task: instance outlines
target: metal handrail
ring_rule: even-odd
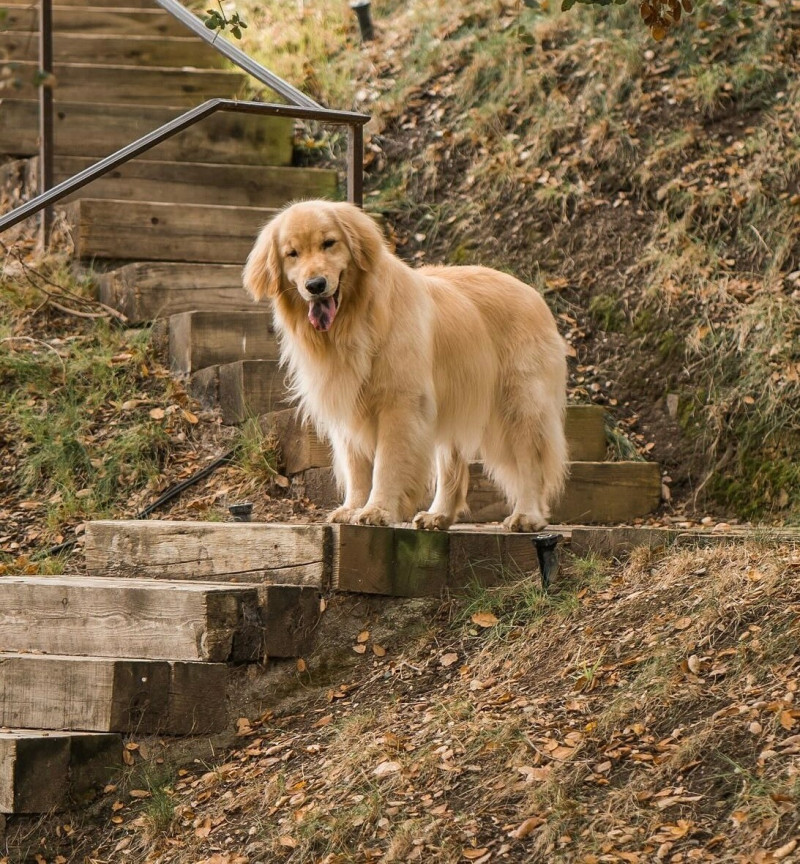
[[[201,22],[199,18],[187,9],[177,0],[154,0],[157,4],[237,66],[286,99],[289,104],[326,110],[316,102],[294,87],[265,68],[220,34],[214,34]]]
[[[370,118],[366,115],[320,108],[222,99],[211,99],[177,117],[75,175],[46,191],[0,218],[0,231],[9,228],[42,209],[53,204],[124,163],[218,111],[288,117],[321,121],[339,125],[348,125],[350,132],[349,159],[357,158],[363,150],[363,126]],[[361,205],[361,188],[349,182],[356,166],[352,162],[348,166],[348,199]],[[361,152],[357,142],[361,142]]]
[[[52,188],[54,172],[53,98],[52,91],[52,0],[40,0],[39,41],[39,67],[46,81],[39,86],[39,120],[40,136],[39,159],[39,195],[0,218],[0,232],[43,209],[42,234],[46,245],[49,240],[53,219],[52,205],[77,189],[216,111],[233,111],[308,119],[348,126],[347,177],[347,199],[361,207],[363,201],[363,127],[370,117],[352,112],[337,111],[325,108],[265,68],[219,34],[212,35],[197,17],[176,0],[154,0],[157,4],[236,65],[287,100],[287,106],[222,99],[209,100],[119,150],[66,181]]]

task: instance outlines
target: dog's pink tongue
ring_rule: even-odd
[[[336,303],[333,296],[313,301],[309,303],[309,308],[308,319],[317,331],[324,332],[328,331],[332,324],[336,315],[337,310]]]

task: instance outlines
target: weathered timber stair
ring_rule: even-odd
[[[291,566],[270,573],[267,563],[259,579],[203,572],[201,568],[147,568],[121,577],[114,566],[96,576],[13,576],[0,580],[0,814],[33,813],[82,804],[120,768],[124,734],[208,735],[231,729],[227,698],[230,664],[306,654],[318,615],[321,580],[293,580]],[[102,270],[100,296],[134,323],[189,309],[254,309],[241,287],[241,265],[260,226],[276,208],[296,197],[337,197],[336,171],[293,167],[293,120],[217,113],[100,178],[60,205],[72,233],[76,257]],[[150,0],[57,0],[54,8],[55,106],[54,182],[65,180],[207,98],[243,95],[247,78]],[[0,94],[0,153],[12,158],[0,167],[3,186],[18,198],[34,193],[39,136],[37,94],[33,81],[38,64],[38,9],[26,0],[8,0],[0,42],[0,54],[10,61],[11,78]]]
[[[458,589],[475,580],[491,585],[513,574],[531,574],[538,565],[530,536],[507,534],[494,527],[458,526],[446,533],[421,532],[405,527],[193,523],[154,521],[90,522],[84,539],[88,576],[25,576],[0,579],[0,814],[31,813],[80,804],[120,766],[124,734],[210,735],[232,727],[226,700],[231,664],[307,654],[319,612],[319,594],[335,591],[411,597]],[[64,205],[78,258],[99,268],[99,297],[135,323],[168,320],[170,366],[207,405],[219,405],[228,424],[256,417],[278,437],[285,469],[296,489],[324,504],[334,503],[329,447],[286,410],[287,397],[269,312],[252,304],[241,287],[241,267],[261,224],[290,198],[337,196],[335,172],[292,167],[292,120],[216,114],[88,185]],[[244,78],[148,0],[104,0],[100,7],[77,0],[63,0],[55,6],[55,182],[70,176],[210,96],[233,96],[243,92]],[[624,522],[650,512],[660,501],[660,475],[656,464],[607,462],[603,411],[585,406],[570,408],[567,418],[573,476],[554,518],[563,522]],[[37,106],[30,77],[36,66],[36,9],[26,1],[10,0],[0,48],[13,62],[21,87],[3,90],[0,106],[0,152],[18,159],[0,168],[6,186],[31,187],[38,145]],[[474,464],[469,500],[476,518],[491,520],[503,515],[497,493]]]

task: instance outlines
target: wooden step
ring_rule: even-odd
[[[115,259],[231,263],[244,263],[262,226],[277,211],[264,208],[199,205],[83,198],[66,205],[65,211],[75,247],[75,256],[80,259]]]
[[[188,29],[169,13],[158,8],[139,8],[62,5],[52,6],[52,20],[56,38],[62,33],[86,33],[108,35],[130,35],[186,37]],[[3,22],[3,29],[10,31],[38,32],[38,11],[37,4],[7,6],[7,14]]]
[[[262,426],[265,432],[274,436],[278,444],[284,473],[291,476],[311,468],[327,467],[332,465],[332,453],[326,440],[320,439],[310,425],[302,421],[294,410],[268,412],[265,408],[271,402],[265,401],[259,402],[258,391],[255,386],[243,391],[240,398],[247,407],[250,416],[260,414]],[[565,417],[565,429],[571,460],[576,461],[604,461],[606,454],[605,411],[601,406],[587,405],[569,405]],[[266,379],[272,374],[268,366],[260,373],[257,362],[253,360],[251,377],[262,373]],[[226,411],[223,406],[223,423],[240,422],[233,411]],[[221,387],[218,396],[221,407],[224,399],[234,398],[223,393]],[[273,400],[281,393],[273,392]],[[248,381],[243,381],[242,386],[246,387]]]
[[[458,591],[475,584],[489,586],[533,575],[538,579],[538,564],[535,546],[531,534],[515,533],[473,525],[457,525],[446,532],[420,531],[410,527],[379,527],[331,525],[334,536],[333,549],[332,586],[340,591],[407,597],[435,596],[447,591]]]
[[[155,520],[99,520],[86,523],[84,556],[89,575],[131,578],[170,579],[305,586],[326,592],[330,581],[328,547],[330,542],[328,526],[323,524],[296,525],[292,524],[226,523]]]
[[[98,4],[105,8],[130,8],[153,9],[154,5],[153,0],[103,0],[102,4]],[[68,6],[78,7],[97,6],[97,2],[92,2],[92,0],[59,0],[59,6],[63,7]],[[28,0],[4,0],[4,7],[21,7],[26,8],[36,4]]]
[[[278,356],[277,342],[273,330],[272,314],[266,311],[232,311],[223,315],[210,311],[190,311],[171,316],[169,320],[169,346],[170,368],[176,374],[188,374],[207,367],[235,362],[241,359],[259,359],[276,360]]]
[[[31,654],[0,653],[0,727],[39,728],[146,734],[187,735],[221,732],[227,723],[225,697],[228,669],[225,664]],[[206,697],[211,692],[221,697],[212,701]]]
[[[137,35],[99,35],[88,33],[67,33],[59,32],[53,42],[54,59],[56,63],[66,62],[170,67],[227,68],[227,61],[221,54],[194,36],[168,37],[157,37]],[[0,55],[4,52],[9,61],[36,61],[38,57],[38,32],[17,31],[13,32],[0,32]]]
[[[119,734],[9,729],[0,731],[0,814],[28,814],[43,813],[84,804],[96,795],[122,765],[122,740]]]
[[[54,100],[81,103],[100,102],[112,95],[116,104],[134,106],[170,106],[176,109],[192,107],[212,98],[233,98],[242,91],[248,77],[239,72],[219,69],[202,69],[103,65],[84,63],[57,63],[55,67],[56,84],[53,89]],[[35,61],[14,63],[12,75],[16,85],[3,96],[9,100],[38,101],[38,89],[34,83],[39,64]]]
[[[219,407],[223,423],[230,425],[238,424],[265,413],[289,408],[290,398],[285,382],[285,372],[276,360],[244,360],[233,363],[203,368],[192,374],[189,383],[189,393],[206,407]]]
[[[257,307],[242,285],[242,266],[237,264],[199,264],[164,262],[135,262],[101,275],[98,279],[99,300],[122,312],[131,323],[142,323],[184,312],[196,310],[227,314],[238,311],[256,311]]]
[[[186,578],[236,579],[243,582],[294,578],[323,591],[336,586],[339,590],[419,596],[438,595],[443,588],[463,588],[475,579],[487,585],[536,570],[538,566],[530,535],[507,533],[495,527],[458,525],[449,532],[423,532],[408,528],[372,528],[321,524],[299,525],[268,523],[221,523],[175,522],[163,520],[103,521],[87,523],[84,551],[88,571],[93,574],[106,573],[121,577],[145,573],[159,579],[168,571]]]
[[[291,118],[263,118],[255,116],[226,113],[214,114],[147,152],[148,158],[155,160],[249,164],[254,165],[290,165],[292,157],[293,122]],[[54,122],[55,154],[103,158],[176,117],[176,110],[159,106],[138,106],[134,112],[130,106],[110,103],[86,104],[72,103],[56,99]],[[38,106],[31,102],[7,100],[0,104],[0,153],[18,156],[32,156],[38,154]]]
[[[552,523],[590,523],[614,524],[645,516],[655,511],[661,503],[661,473],[657,463],[640,462],[571,462],[571,471],[562,500],[553,508]],[[491,481],[483,475],[481,463],[473,463],[470,467],[471,474],[468,501],[471,511],[470,520],[478,523],[499,521],[509,513],[500,493]],[[311,468],[295,478],[298,491],[320,506],[333,507],[341,503],[331,468]]]
[[[295,167],[254,166],[234,163],[191,163],[135,159],[122,165],[75,193],[72,198],[85,197],[195,204],[207,204],[264,208],[281,207],[291,200],[302,198],[336,198],[338,175],[332,170]],[[55,158],[54,170],[56,183],[69,178],[95,163],[97,159],[66,156]],[[33,159],[29,170],[35,170],[38,160]],[[166,293],[169,287],[165,285],[162,290]]]
[[[10,576],[0,579],[0,650],[6,651],[130,658],[222,662],[259,661],[264,653],[257,591],[253,587],[140,579],[119,580],[76,576]]]

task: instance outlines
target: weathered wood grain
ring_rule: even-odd
[[[661,476],[658,464],[642,462],[572,462],[564,493],[558,504],[553,508],[552,522],[573,524],[596,523],[612,524],[626,521],[652,513],[661,503]],[[479,462],[471,465],[471,476],[468,501],[474,521],[494,521],[507,515],[508,510],[498,490],[483,474]]]
[[[608,524],[623,522],[652,513],[660,505],[661,497],[660,469],[656,463],[634,462],[573,462],[570,466],[571,473],[561,500],[553,509],[551,523],[603,523]],[[468,494],[471,522],[491,522],[502,520],[509,512],[501,494],[493,482],[484,476],[480,462],[470,465],[470,483]],[[297,488],[320,506],[332,507],[340,503],[332,468],[312,468],[297,477]]]
[[[220,113],[211,116],[148,151],[148,158],[154,160],[248,164],[255,165],[290,165],[292,157],[292,137],[293,121],[289,118],[264,118],[255,116]],[[103,157],[173,119],[175,115],[174,109],[156,106],[137,106],[135,113],[129,106],[110,103],[86,104],[67,102],[56,98],[54,121],[55,152],[60,155]],[[0,105],[0,152],[11,155],[32,156],[38,154],[38,106],[32,102],[5,100]]]
[[[169,351],[171,372],[188,374],[205,367],[235,362],[244,359],[260,359],[275,360],[278,356],[277,342],[274,334],[271,314],[265,311],[231,312],[222,317],[211,311],[190,311],[171,316],[169,320]]]
[[[66,62],[152,66],[166,66],[204,68],[224,68],[227,62],[221,54],[194,37],[155,37],[144,35],[121,35],[60,32],[53,41],[54,61]],[[34,61],[38,60],[38,36],[36,32],[15,31],[11,32],[0,32],[0,48],[12,62],[21,60]],[[142,8],[148,8],[150,0],[141,0]]]
[[[122,740],[119,734],[82,733],[55,731],[13,730],[0,730],[0,813],[11,814],[43,813],[82,803],[94,796],[100,786],[108,781],[122,762]]]
[[[328,588],[330,576],[330,541],[327,526],[322,524],[300,525],[261,523],[226,523],[148,520],[89,521],[86,526],[84,552],[87,571],[96,576],[138,577],[160,579],[190,579],[309,586],[322,591]]]
[[[234,264],[201,264],[166,262],[135,262],[101,275],[98,282],[100,300],[125,314],[131,323],[141,323],[183,312],[198,310],[211,312],[256,311],[255,305],[241,284],[242,266]]]
[[[0,653],[0,727],[37,728],[149,734],[203,734],[222,731],[227,720],[224,697],[228,667],[224,664],[30,654]],[[210,700],[205,697],[209,693],[219,693],[220,699]]]
[[[285,373],[276,360],[244,360],[233,363],[220,365],[218,371],[218,397],[223,423],[231,425],[241,423],[248,419],[285,406],[289,404],[289,396],[285,380]]]
[[[111,92],[117,104],[130,105],[171,106],[175,108],[192,107],[208,99],[221,97],[234,98],[242,92],[247,79],[244,74],[230,70],[214,69],[186,69],[175,67],[158,67],[114,65],[101,65],[97,63],[67,63],[59,62],[54,64],[55,83],[52,89],[54,99],[78,103],[102,102]],[[15,100],[38,101],[38,89],[34,81],[39,67],[38,61],[21,61],[14,64],[13,74],[16,85],[10,95]]]
[[[332,465],[332,453],[328,442],[319,438],[311,426],[302,422],[293,410],[278,412],[270,412],[263,422],[264,428],[274,431],[283,461],[283,466],[287,474],[291,475],[305,471],[310,468],[320,468]],[[587,461],[602,460],[606,454],[605,411],[599,406],[568,406],[565,417],[565,432],[572,461]],[[257,393],[247,396],[254,411],[257,404]],[[266,409],[258,413],[267,413]]]
[[[326,467],[332,465],[332,453],[330,445],[327,441],[318,437],[310,425],[302,421],[294,409],[287,409],[265,413],[261,419],[261,426],[267,434],[274,436],[278,448],[281,465],[285,473],[291,476],[312,468]]]
[[[126,658],[209,661],[214,662],[256,660],[261,656],[262,628],[259,613],[257,592],[251,587],[195,582],[161,582],[145,579],[110,579],[74,576],[11,576],[0,579],[0,650]]]
[[[530,534],[517,534],[465,525],[447,532],[428,532],[401,526],[383,528],[343,525],[333,527],[335,537],[332,582],[336,590],[410,597],[435,596],[446,590],[459,591],[471,584],[493,585],[529,575],[538,568],[535,549]]]
[[[281,207],[289,201],[297,198],[336,197],[337,177],[336,171],[300,167],[247,165],[235,163],[176,162],[138,158],[120,166],[75,193],[71,198],[84,197],[194,204],[205,204],[264,208]],[[54,168],[55,182],[60,182],[91,166],[96,160],[90,157],[62,156],[56,158]],[[241,264],[236,285],[241,288]],[[36,167],[37,160],[32,160],[32,169]],[[164,292],[172,286],[163,285]]]
[[[123,34],[151,36],[185,37],[187,33],[186,27],[164,10],[157,8],[132,8],[84,7],[58,4],[52,7],[53,30],[58,33],[89,33],[101,35],[116,35]],[[8,13],[3,23],[5,29],[11,31],[38,32],[38,12],[37,5],[23,5],[11,5],[7,7]]]
[[[78,258],[123,259],[230,263],[240,263],[246,260],[258,231],[275,211],[265,208],[202,205],[82,198],[67,205],[65,209]]]
[[[591,405],[568,405],[565,415],[565,434],[567,438],[569,457],[572,462],[583,461],[602,461],[606,459],[607,445],[605,427],[606,412],[601,406]]]

